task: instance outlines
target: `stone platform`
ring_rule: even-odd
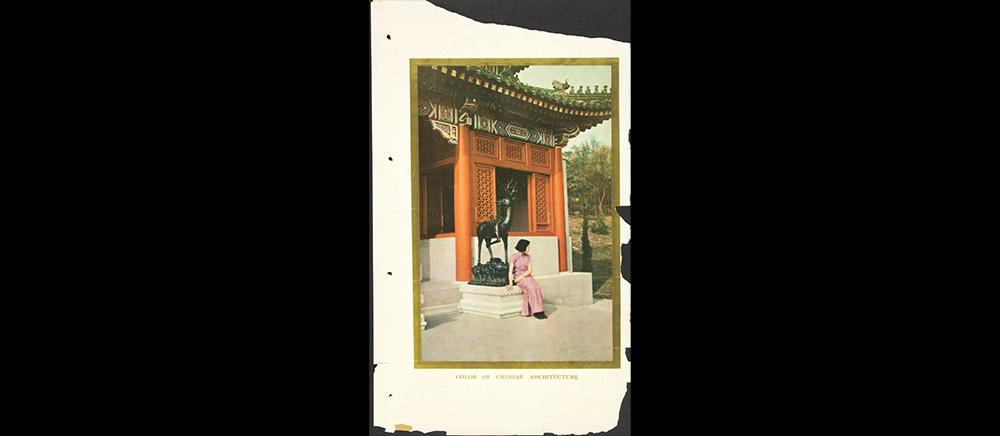
[[[535,274],[535,279],[541,287],[544,304],[554,304],[572,307],[589,305],[593,303],[593,289],[592,274],[588,272],[564,272],[553,275],[541,276]]]
[[[458,311],[458,304],[461,299],[461,294],[459,291],[460,282],[439,282],[428,281],[420,283],[420,293],[425,299],[421,305],[421,313],[425,315],[432,315],[440,313],[449,313]]]
[[[462,297],[458,305],[458,310],[462,313],[468,313],[502,319],[520,315],[521,306],[523,300],[521,288],[514,286],[509,290],[505,287],[494,287],[465,284],[459,284],[459,291]],[[535,277],[542,290],[544,304],[555,304],[570,307],[586,306],[594,303],[591,273],[571,272],[565,272],[554,275]]]

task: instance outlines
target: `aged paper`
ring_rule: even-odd
[[[612,210],[629,199],[630,45],[610,40],[567,36],[476,22],[422,1],[374,1],[372,6],[372,104],[373,226],[374,420],[377,427],[457,434],[582,434],[615,428],[630,369],[624,350],[630,346],[629,318],[630,286],[618,273],[619,244],[630,239],[628,226]]]

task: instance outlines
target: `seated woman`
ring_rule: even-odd
[[[539,319],[548,319],[544,312],[543,299],[541,292],[540,286],[531,274],[531,266],[530,257],[528,254],[530,241],[521,238],[515,246],[516,252],[511,256],[509,264],[510,264],[507,289],[511,288],[513,283],[518,285],[522,291],[523,301],[521,314],[526,317],[533,316]]]

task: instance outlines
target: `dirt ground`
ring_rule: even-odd
[[[592,273],[594,296],[601,298],[611,298],[613,283],[610,279],[612,272],[612,258],[614,254],[612,236],[611,232],[613,216],[605,216],[604,221],[608,226],[610,232],[606,235],[597,234],[593,229],[594,220],[590,220],[590,242],[592,249],[592,263],[593,269]],[[582,216],[570,215],[570,229],[572,244],[573,271],[582,271],[582,259],[581,255],[582,245]]]

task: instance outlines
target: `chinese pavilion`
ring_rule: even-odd
[[[417,71],[417,89],[421,254],[421,281],[454,282],[470,281],[472,264],[476,261],[476,225],[497,216],[497,199],[503,195],[503,187],[512,181],[520,187],[513,202],[509,233],[510,255],[518,238],[531,240],[534,276],[548,292],[546,298],[558,296],[559,276],[573,275],[569,239],[565,166],[561,150],[572,137],[612,117],[612,94],[606,85],[601,90],[554,81],[552,89],[529,86],[519,80],[515,75],[529,66],[418,66]],[[590,276],[570,280],[585,287],[589,301]],[[503,243],[492,246],[495,257],[503,257]],[[482,258],[490,259],[484,246]]]

